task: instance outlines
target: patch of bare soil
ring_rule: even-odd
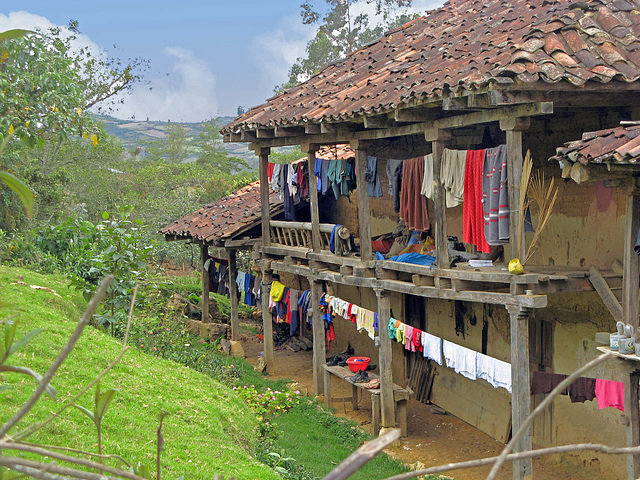
[[[414,468],[423,468],[499,455],[504,445],[450,414],[443,415],[431,413],[431,406],[411,399],[408,404],[408,435],[391,448],[387,449],[387,453]],[[270,375],[276,379],[286,378],[299,383],[303,391],[313,395],[312,351],[293,352],[286,349],[275,349],[276,366]],[[593,480],[601,477],[567,462],[561,462],[558,458],[548,457],[544,459],[534,459],[534,477],[542,479],[552,479]],[[333,403],[336,415],[358,422],[364,429],[371,431],[371,410],[370,395],[364,394],[358,403],[359,410],[353,410],[351,401]],[[263,353],[263,344],[256,335],[243,335],[243,346],[247,360],[254,365]],[[491,467],[449,471],[445,474],[457,480],[480,480],[486,478]],[[351,390],[351,386],[332,375],[332,391],[334,397],[349,397]],[[497,477],[501,480],[508,480],[512,478],[512,466],[508,462]]]

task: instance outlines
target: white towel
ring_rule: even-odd
[[[467,378],[474,380],[476,379],[476,372],[477,368],[476,364],[477,352],[450,342],[443,340],[443,351],[445,358],[447,367],[453,368],[455,372],[460,374]]]
[[[476,367],[476,372],[477,378],[484,379],[495,388],[504,388],[511,393],[511,366],[510,364],[486,355],[477,352]]]
[[[421,340],[423,347],[423,356],[435,361],[438,365],[442,365],[442,339],[438,337],[425,332],[421,333]]]
[[[495,364],[495,384],[492,385],[497,388],[499,387],[504,388],[510,393],[512,392],[512,375],[511,364],[494,358]]]

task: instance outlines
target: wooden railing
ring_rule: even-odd
[[[312,222],[299,222],[270,220],[270,234],[272,243],[292,247],[300,247],[312,249]],[[330,240],[331,234],[336,224],[320,223],[319,226],[321,245],[321,250],[329,250]],[[345,226],[340,226],[341,232],[347,236],[350,234]]]

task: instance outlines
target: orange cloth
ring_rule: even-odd
[[[403,161],[403,173],[400,196],[400,217],[411,230],[422,231],[428,230],[430,226],[427,210],[427,200],[421,193],[424,171],[424,157],[418,157]]]

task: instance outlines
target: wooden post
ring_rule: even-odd
[[[520,237],[520,245],[518,245],[518,232],[519,214],[518,210],[523,160],[522,132],[530,127],[530,117],[520,117],[500,121],[500,129],[506,132],[507,160],[507,180],[509,191],[509,207],[510,211],[509,224],[509,236],[510,254],[511,258],[518,258],[520,250],[523,254],[526,254],[524,236],[523,231]]]
[[[638,256],[635,252],[633,248],[638,235],[638,231],[640,227],[640,191],[634,189],[627,197],[626,204],[625,231],[623,271],[623,290],[622,299],[623,321],[634,326],[634,330],[638,332],[639,322],[639,297],[638,278],[640,273]]]
[[[357,173],[356,177],[357,191],[358,216],[359,224],[360,250],[361,261],[373,260],[370,209],[369,197],[367,191],[367,183],[363,175],[367,168],[367,155],[366,142],[355,140],[351,142],[351,147],[356,151],[356,167]]]
[[[626,425],[626,435],[627,447],[636,447],[640,445],[640,426],[639,403],[639,388],[640,372],[636,370],[629,372],[625,372],[624,401],[625,415],[628,421]],[[640,455],[635,455],[629,454],[627,457],[627,476],[628,480],[634,480],[640,477]]]
[[[256,148],[256,153],[259,157],[260,181],[261,214],[262,222],[262,242],[264,246],[268,246],[271,244],[270,233],[270,207],[269,203],[270,189],[268,179],[268,163],[270,151],[270,148]]]
[[[436,266],[441,269],[445,268],[449,268],[449,261],[447,237],[446,216],[446,193],[441,181],[441,172],[442,156],[446,141],[450,140],[451,136],[449,131],[438,129],[425,131],[425,139],[431,142],[432,146],[433,166],[433,180],[435,185],[434,192],[434,210],[435,218],[432,223],[434,226],[434,235],[436,250]]]
[[[240,340],[239,321],[239,294],[236,283],[237,272],[236,251],[235,249],[228,249],[229,273],[230,308],[231,336],[231,340],[236,341]]]
[[[322,365],[326,363],[326,348],[324,324],[319,306],[322,294],[322,281],[318,281],[310,278],[311,290],[312,314],[313,350],[313,375],[314,395],[320,395],[324,392]]]
[[[315,155],[317,150],[319,149],[319,145],[315,144],[302,144],[301,149],[308,154],[309,187],[310,197],[310,208],[312,228],[312,248],[314,253],[320,253],[322,244],[321,241],[319,223],[319,198],[317,186],[318,186],[318,179],[314,173],[316,157]]]
[[[531,412],[530,375],[529,350],[529,310],[519,306],[508,306],[510,318],[511,339],[512,405],[512,431],[517,431]],[[531,479],[533,475],[532,460],[527,459],[513,461],[513,480],[519,480]],[[514,447],[514,452],[528,451],[532,449],[532,437],[531,428],[529,428]]]
[[[390,300],[389,293],[380,289],[375,289],[378,299],[378,315],[380,344],[379,351],[380,383],[380,387],[381,419],[382,427],[391,428],[395,427],[395,408],[393,388],[392,361],[392,347],[390,338],[388,334],[388,327],[390,319]]]
[[[204,265],[208,258],[208,245],[204,242],[201,247],[201,256],[202,278],[202,286],[203,290],[202,295],[201,321],[204,323],[209,321],[209,301],[210,279],[208,272],[204,267]]]
[[[275,367],[274,345],[273,338],[273,322],[272,315],[268,308],[270,287],[272,280],[272,271],[267,269],[263,270],[262,289],[262,311],[263,325],[264,347],[265,360],[267,367],[267,372],[273,372]]]

